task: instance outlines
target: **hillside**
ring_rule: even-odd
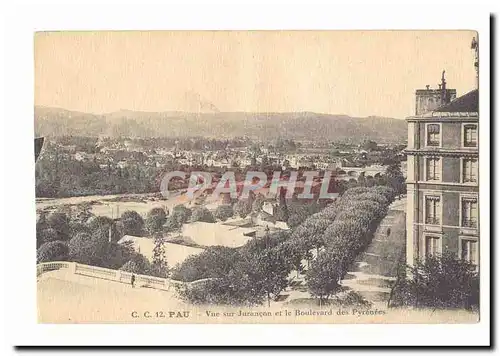
[[[218,112],[204,113],[174,112],[144,112],[125,110],[99,115],[46,107],[35,107],[35,134],[46,136],[74,135],[91,136],[103,135],[116,136],[153,137],[164,136],[185,137],[189,136],[228,137],[245,136],[265,139],[278,136],[297,139],[310,140],[353,140],[357,141],[367,138],[377,141],[392,142],[400,142],[406,138],[407,127],[405,121],[391,118],[379,117],[358,118],[341,115],[318,114],[309,112],[277,113]]]

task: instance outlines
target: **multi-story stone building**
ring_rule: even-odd
[[[479,265],[479,227],[478,146],[478,89],[452,100],[454,92],[446,88],[443,75],[440,91],[416,90],[417,100],[416,116],[408,117],[407,180],[407,243],[406,252],[408,264],[413,264],[416,259],[431,254],[439,254],[450,251],[476,265]],[[439,101],[440,106],[434,107],[428,105]],[[419,99],[423,92],[426,97],[425,101]],[[427,108],[420,107],[427,104]]]

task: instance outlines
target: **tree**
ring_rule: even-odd
[[[291,269],[295,269],[297,273],[297,277],[299,277],[299,274],[303,271],[304,267],[302,264],[302,260],[305,259],[309,260],[311,257],[308,251],[304,252],[305,249],[303,248],[302,243],[303,242],[298,239],[291,238],[283,243],[278,247],[281,251],[280,253],[284,256],[291,267]]]
[[[57,211],[52,213],[48,216],[47,221],[48,226],[56,231],[58,236],[57,240],[64,241],[68,240],[70,237],[70,221],[66,214],[62,212]]]
[[[192,214],[191,210],[182,205],[178,205],[172,210],[172,214],[167,218],[167,220],[165,228],[167,232],[175,231],[181,228],[183,224],[187,222],[191,218]]]
[[[132,259],[125,263],[120,269],[120,270],[136,274],[142,274],[146,275],[150,273],[151,266],[150,262],[141,254],[136,253],[132,258]]]
[[[163,278],[167,278],[169,274],[169,270],[168,265],[166,258],[165,247],[165,241],[164,237],[162,233],[157,233],[155,236],[152,261],[150,274],[154,276]]]
[[[121,243],[112,242],[108,246],[106,255],[102,266],[108,268],[114,269],[118,269],[131,259],[135,254],[132,244],[132,242],[125,243]]]
[[[363,143],[363,149],[367,151],[373,151],[377,149],[377,143],[375,141],[367,140]]]
[[[357,186],[362,187],[366,186],[366,178],[364,173],[361,173],[358,178],[357,181]]]
[[[46,228],[40,231],[37,231],[37,237],[36,235],[37,241],[37,247],[39,247],[44,244],[50,242],[57,241],[59,237],[56,230],[52,228]]]
[[[291,265],[287,259],[287,256],[283,254],[284,250],[281,247],[283,237],[277,235],[272,238],[268,230],[263,239],[245,250],[248,254],[247,260],[252,262],[249,266],[254,287],[260,283],[269,305],[271,300],[275,300],[280,294],[289,284],[288,277],[291,270]]]
[[[172,214],[174,214],[177,216],[177,220],[179,220],[183,224],[187,222],[188,222],[191,217],[192,213],[191,209],[190,209],[183,205],[177,205],[172,209]]]
[[[81,226],[73,226],[73,228],[77,230],[76,233],[83,232],[87,232],[90,234],[98,234],[101,238],[109,241],[110,235],[111,234],[111,242],[116,242],[124,235],[121,235],[113,219],[105,216],[95,216],[87,221],[87,230]]]
[[[198,261],[196,264],[198,272],[203,272],[189,278],[193,280],[199,280],[202,275],[206,280],[202,283],[198,283],[192,286],[181,287],[179,291],[180,296],[191,303],[198,304],[252,305],[261,304],[267,297],[269,301],[277,296],[287,284],[285,273],[286,265],[282,269],[278,268],[281,272],[277,274],[273,272],[275,268],[273,262],[271,251],[260,250],[260,246],[258,243],[253,247],[257,249],[251,253],[247,250],[243,251],[225,248],[231,251],[230,253],[219,253],[214,250],[207,254],[203,253],[188,261],[189,257],[181,267],[186,273],[185,264],[193,266],[193,261]],[[215,266],[215,269],[209,268],[204,260],[210,257],[210,266]],[[177,279],[175,273],[173,278]]]
[[[325,244],[325,240],[324,235],[326,229],[330,226],[331,222],[330,220],[313,215],[307,219],[299,226],[295,229],[292,236],[296,239],[301,240],[301,245],[304,249],[303,253],[307,253],[310,249],[315,248],[318,254],[320,248]]]
[[[79,233],[68,242],[69,252],[69,260],[85,264],[97,266],[102,266],[106,264],[106,257],[108,250],[108,241],[99,234],[95,234]]]
[[[47,220],[47,216],[48,214],[47,212],[42,210],[42,211],[39,212],[39,217],[36,224],[36,232],[41,231],[49,227]]]
[[[75,217],[74,222],[78,222],[84,224],[92,217],[94,216],[92,212],[92,206],[89,202],[85,202],[85,203],[78,204],[76,207]]]
[[[127,235],[142,236],[144,229],[144,221],[140,215],[135,211],[127,211],[122,214],[120,221],[122,230],[121,235]]]
[[[37,253],[37,263],[40,263],[52,261],[65,261],[68,259],[68,255],[69,251],[67,243],[63,241],[51,241],[45,243],[38,248]]]
[[[406,192],[406,188],[405,179],[401,171],[400,163],[399,162],[389,166],[386,170],[386,174],[389,186],[394,190],[395,194],[399,195]]]
[[[221,278],[228,275],[229,271],[234,268],[236,262],[240,255],[238,250],[232,248],[220,246],[213,246],[207,248],[200,254],[187,257],[180,265],[173,269],[172,279],[190,282],[196,280],[208,278]]]
[[[223,221],[224,221],[233,216],[234,212],[232,206],[227,204],[223,204],[218,206],[216,210],[214,215],[216,219]]]
[[[145,224],[148,231],[152,234],[154,234],[163,230],[163,225],[166,223],[167,219],[167,215],[164,209],[162,208],[154,208],[149,211],[149,212],[147,216]]]
[[[288,221],[289,215],[288,207],[286,201],[286,190],[284,189],[280,189],[279,194],[279,201],[278,208],[276,214],[276,220],[281,221]]]
[[[215,220],[213,214],[206,207],[200,206],[199,207],[195,207],[192,212],[191,218],[191,222],[195,222],[198,221],[210,223],[215,223]]]
[[[252,209],[252,206],[253,202],[249,199],[240,199],[235,205],[234,212],[242,218],[244,218],[251,213]]]
[[[291,204],[288,208],[290,216],[289,217],[287,223],[290,228],[294,228],[298,226],[306,220],[310,216],[318,212],[319,210],[319,204],[315,203],[306,204],[302,204],[298,202]]]
[[[245,268],[251,266],[242,266],[249,262],[245,260],[239,260],[233,269],[229,270],[227,274],[222,278],[207,279],[202,283],[198,283],[191,286],[189,285],[181,286],[178,291],[181,298],[193,304],[212,305],[231,305],[235,306],[248,305],[257,305],[262,303],[265,297],[259,280],[256,286],[253,278],[250,277],[249,270]]]
[[[393,306],[402,305],[423,308],[459,308],[470,309],[479,307],[479,275],[476,271],[475,266],[452,253],[447,252],[442,255],[429,255],[422,259],[418,259],[413,266],[406,266],[410,278],[401,278],[398,285],[394,288],[394,299]]]
[[[88,225],[80,222],[75,221],[77,222],[71,222],[70,227],[70,236],[72,237],[81,232],[91,233],[91,230]]]
[[[341,280],[342,274],[341,263],[335,254],[328,250],[320,253],[316,259],[312,262],[310,267],[306,273],[306,280],[309,291],[314,297],[319,298],[320,304],[321,304],[340,289],[339,281]]]
[[[258,212],[259,214],[262,209],[265,199],[265,197],[261,194],[259,193],[256,197],[252,204],[252,213],[257,214]]]

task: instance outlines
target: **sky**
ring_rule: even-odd
[[[34,46],[35,64],[35,105],[49,106],[99,114],[122,110],[153,111],[199,111],[199,101],[205,109],[224,111],[278,112],[305,111],[362,117],[374,115],[404,119],[414,113],[415,91],[428,85],[437,89],[443,69],[449,88],[456,88],[458,96],[476,88],[476,83],[471,42],[476,33],[471,31],[142,31],[104,31],[100,32],[40,32],[35,34]]]

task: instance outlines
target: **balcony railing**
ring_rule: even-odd
[[[437,140],[435,140],[429,139],[427,142],[427,146],[438,147],[440,144],[441,143]]]
[[[477,142],[475,141],[465,141],[464,143],[464,147],[470,147],[472,148],[477,147]]]
[[[477,178],[475,177],[467,176],[469,177],[464,177],[463,180],[464,183],[475,183],[477,182]]]
[[[477,220],[475,219],[470,219],[464,218],[462,221],[462,227],[471,228],[477,228]]]
[[[440,223],[440,219],[436,217],[428,217],[425,219],[425,223],[427,224],[434,225],[439,225]]]

